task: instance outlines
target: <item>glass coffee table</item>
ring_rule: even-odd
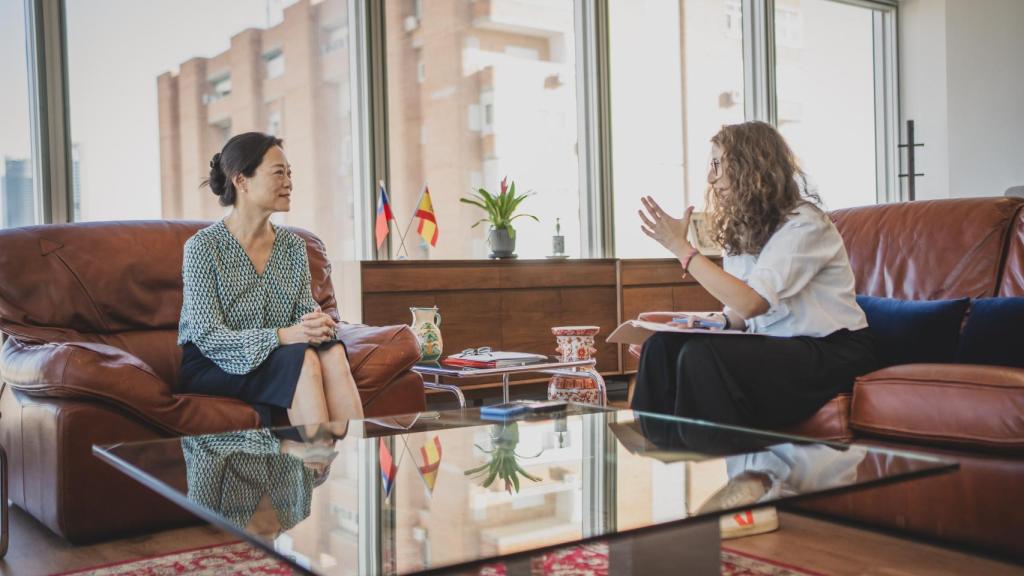
[[[465,408],[466,404],[465,396],[458,385],[443,383],[441,378],[465,379],[497,376],[501,378],[503,403],[510,401],[510,375],[520,373],[539,373],[549,375],[557,375],[573,378],[589,378],[593,383],[602,406],[607,405],[607,394],[605,381],[596,368],[596,361],[592,359],[564,362],[551,357],[548,361],[521,365],[491,368],[454,367],[446,366],[436,362],[415,364],[411,369],[424,377],[424,388],[445,391],[455,395],[460,407]],[[429,381],[425,377],[433,377],[433,382]]]
[[[484,420],[475,408],[291,428],[263,429],[94,447],[95,455],[191,512],[265,550],[302,573],[333,575],[351,574],[482,573],[531,574],[531,567],[552,560],[585,562],[611,574],[720,573],[719,516],[755,507],[951,471],[958,467],[954,461],[909,452],[845,445],[625,410],[616,411],[585,405],[569,405],[564,412],[498,421]]]

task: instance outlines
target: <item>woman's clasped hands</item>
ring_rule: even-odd
[[[332,340],[336,339],[337,322],[331,316],[324,312],[317,306],[313,311],[302,316],[297,324],[286,328],[279,329],[278,333],[279,339],[282,345],[305,343],[317,345]]]

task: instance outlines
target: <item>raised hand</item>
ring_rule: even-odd
[[[644,210],[637,211],[642,221],[641,228],[644,233],[657,241],[678,258],[682,258],[692,247],[687,238],[690,221],[693,210],[692,206],[688,207],[680,220],[668,215],[651,196],[641,197]]]

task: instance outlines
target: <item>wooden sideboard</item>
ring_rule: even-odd
[[[569,325],[596,325],[602,328],[596,340],[598,370],[607,377],[635,373],[637,363],[624,347],[605,342],[607,335],[625,319],[635,318],[640,312],[655,310],[712,310],[721,308],[720,304],[691,279],[682,279],[677,261],[673,259],[640,260],[589,259],[558,261],[541,260],[373,261],[362,263],[362,322],[373,325],[409,324],[412,318],[408,308],[437,306],[441,315],[441,330],[445,355],[473,347],[490,346],[495,349],[555,354],[555,342],[550,327]]]

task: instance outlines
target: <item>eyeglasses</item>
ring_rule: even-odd
[[[709,161],[709,170],[716,178],[721,176],[721,170],[722,160],[712,157]]]
[[[474,355],[485,355],[490,356],[492,353],[492,348],[487,346],[482,347],[466,349],[455,355],[462,357]]]

